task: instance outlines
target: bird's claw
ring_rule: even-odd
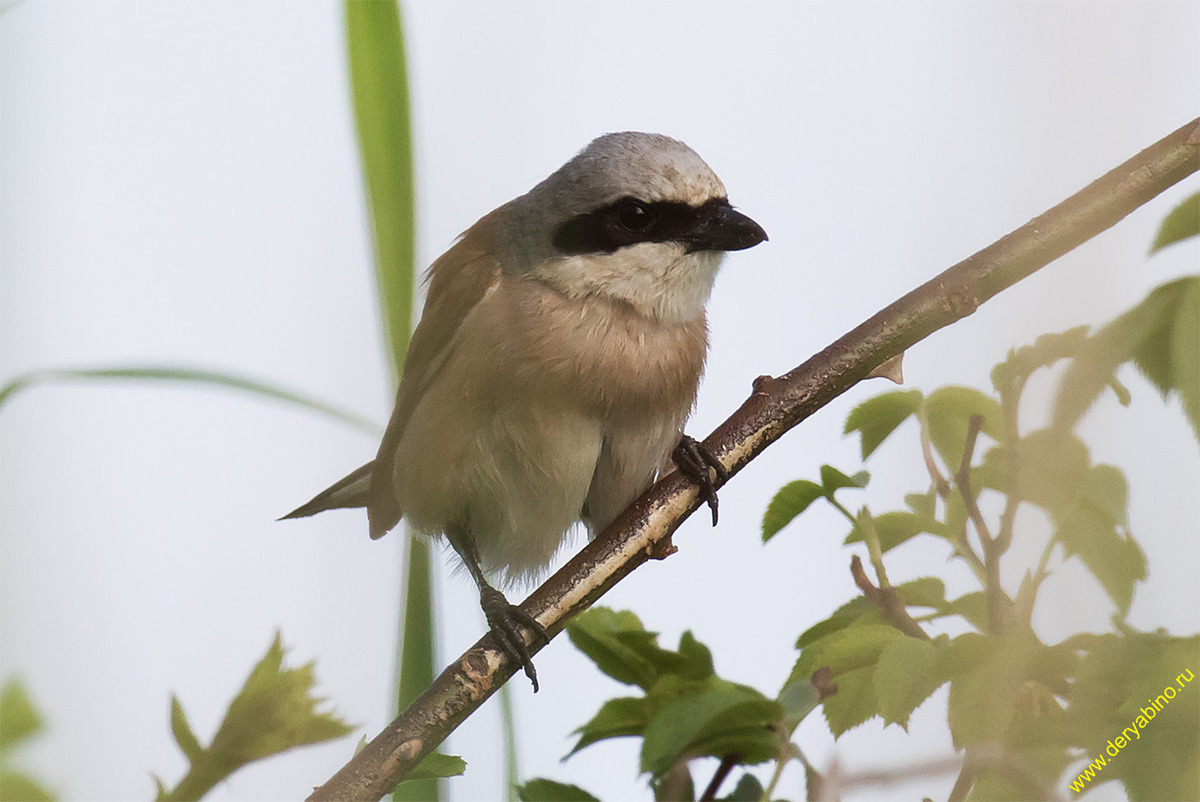
[[[522,624],[532,631],[535,644],[539,640],[548,645],[549,638],[545,628],[530,614],[521,608],[510,603],[502,593],[492,587],[483,587],[480,596],[480,603],[499,649],[513,662],[522,666],[525,674],[531,681],[535,694],[539,688],[536,671],[521,628]]]
[[[723,464],[697,440],[685,434],[681,438],[673,454],[673,458],[681,473],[699,486],[701,496],[711,510],[713,526],[718,524],[718,499],[715,487],[727,481],[729,474]],[[718,482],[714,483],[709,472],[710,467],[716,472]]]

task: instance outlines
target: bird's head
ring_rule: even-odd
[[[506,233],[502,246],[512,271],[541,280],[570,297],[598,295],[625,302],[643,316],[667,322],[691,321],[702,314],[724,252],[749,248],[768,238],[759,224],[730,206],[723,183],[697,153],[680,141],[657,134],[622,132],[599,137],[532,190],[499,210]]]

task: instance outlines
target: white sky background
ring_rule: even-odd
[[[710,305],[713,348],[690,433],[702,438],[744,400],[755,375],[783,373],[895,298],[1059,201],[1197,114],[1200,7],[1195,3],[420,3],[405,6],[415,108],[421,265],[427,264],[480,215],[534,185],[598,133],[627,129],[656,130],[688,141],[724,179],[733,202],[765,226],[771,242],[728,258]],[[385,421],[390,403],[346,80],[341,10],[337,2],[80,2],[28,0],[0,15],[0,381],[39,367],[159,363],[221,368],[282,383]],[[150,770],[173,784],[185,766],[168,735],[168,694],[178,692],[203,740],[279,626],[295,663],[317,658],[321,694],[373,736],[389,717],[402,550],[399,534],[371,543],[359,511],[279,524],[272,520],[373,455],[376,441],[309,413],[229,392],[179,387],[85,384],[32,389],[0,413],[0,676],[22,675],[52,729],[24,758],[68,799],[151,799]],[[757,525],[774,489],[827,463],[858,470],[858,440],[839,435],[847,411],[888,386],[878,380],[852,390],[766,452],[723,491],[720,528],[695,515],[675,538],[681,552],[628,577],[602,603],[633,610],[672,647],[686,627],[714,649],[719,674],[774,694],[792,665],[794,637],[854,594],[837,514],[816,508],[764,548]],[[1163,281],[1196,269],[1196,242],[1145,258],[1157,223],[1198,184],[1194,178],[909,353],[904,374],[915,388],[959,382],[987,389],[990,366],[1038,333],[1109,320]],[[1175,402],[1166,413],[1153,389],[1130,371],[1131,409],[1105,399],[1082,426],[1096,460],[1118,463],[1130,476],[1132,528],[1149,555],[1151,583],[1137,593],[1131,621],[1187,634],[1200,627],[1196,444]],[[573,730],[624,688],[604,678],[561,637],[538,657],[542,693],[516,680],[523,775],[570,780],[607,799],[646,798],[633,740],[601,743],[561,764]],[[918,710],[908,733],[870,723],[834,742],[818,715],[803,724],[797,740],[815,762],[855,770],[950,754],[943,691]],[[333,772],[353,750],[353,738],[252,766],[214,792],[213,799],[297,799]],[[1082,571],[1069,564],[1047,587],[1037,624],[1046,640],[1106,628],[1113,608]],[[455,800],[497,798],[501,768],[496,703],[489,703],[447,745],[471,765],[450,787]],[[880,513],[926,485],[908,424],[870,465],[877,482],[861,498]],[[440,561],[443,658],[456,656],[484,630],[474,591]],[[971,589],[967,573],[936,549],[906,544],[888,560],[893,582],[933,573],[947,578],[952,595]],[[1006,576],[1013,588],[1046,535],[1033,514]],[[952,776],[846,798],[945,797]],[[802,775],[789,770],[778,795],[802,798]],[[1034,387],[1027,429],[1054,384]]]

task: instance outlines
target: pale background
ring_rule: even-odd
[[[728,259],[710,304],[713,347],[691,434],[703,437],[744,399],[755,375],[784,372],[909,289],[1039,213],[1198,114],[1200,7],[1195,3],[468,3],[428,1],[404,6],[412,65],[422,266],[481,214],[532,186],[600,132],[657,130],[688,141],[724,179],[733,201],[767,228],[771,242]],[[0,380],[40,367],[167,363],[226,369],[279,382],[385,421],[390,405],[346,78],[341,6],[335,2],[78,2],[26,0],[0,15]],[[150,799],[152,770],[173,784],[185,764],[168,736],[168,694],[179,693],[202,740],[279,626],[296,662],[317,658],[321,694],[371,736],[388,720],[401,571],[401,537],[371,543],[358,511],[281,524],[272,520],[373,455],[375,440],[303,411],[216,389],[96,384],[32,389],[1,413],[0,676],[22,675],[49,720],[50,728],[24,762],[68,799]],[[769,450],[723,491],[720,528],[695,515],[677,535],[678,555],[635,572],[602,602],[635,611],[672,646],[686,627],[714,649],[719,673],[774,695],[791,666],[795,635],[854,594],[839,517],[819,508],[764,548],[757,525],[774,489],[829,462],[856,471],[858,442],[839,433],[852,404],[889,387],[879,381],[854,389]],[[1196,268],[1195,242],[1146,258],[1147,247],[1164,213],[1198,186],[1194,178],[907,355],[905,375],[916,388],[954,382],[987,388],[990,365],[1040,332],[1108,320],[1161,282]],[[1175,403],[1165,413],[1153,389],[1130,372],[1131,410],[1106,399],[1084,424],[1095,459],[1120,463],[1132,482],[1132,528],[1148,552],[1152,585],[1138,592],[1130,621],[1189,634],[1200,626],[1196,443]],[[622,687],[602,677],[561,637],[538,657],[543,692],[516,681],[522,774],[570,780],[608,799],[646,798],[633,740],[601,743],[560,765],[574,730]],[[871,722],[834,743],[819,715],[803,724],[796,738],[816,764],[862,769],[951,754],[941,692],[917,711],[908,733]],[[217,790],[213,799],[299,799],[347,759],[357,736],[250,767]],[[453,799],[498,799],[501,769],[495,701],[459,729],[446,748],[470,761],[467,775],[451,784]],[[1051,585],[1038,623],[1046,639],[1106,627],[1113,609],[1083,572],[1069,568]],[[862,499],[883,512],[924,483],[909,426],[870,465],[880,479]],[[439,561],[438,592],[446,603],[440,637],[443,659],[459,654],[484,628],[470,585]],[[952,594],[968,588],[965,572],[938,550],[905,545],[889,561],[895,582],[930,573],[951,577]],[[854,799],[945,797],[953,776],[853,795]],[[802,775],[791,770],[778,795],[802,798]],[[1032,515],[1025,548],[1036,556],[1043,533]],[[1027,553],[1009,557],[1010,582],[1019,579]],[[1121,798],[1111,785],[1094,798]]]

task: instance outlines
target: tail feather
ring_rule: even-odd
[[[333,509],[366,507],[368,503],[372,472],[374,463],[370,462],[362,466],[317,495],[313,499],[277,520],[291,519],[311,516],[321,512]]]

